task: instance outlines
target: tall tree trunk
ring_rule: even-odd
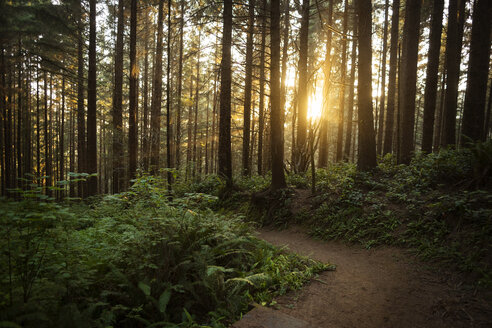
[[[487,106],[487,111],[486,111],[484,128],[483,141],[486,141],[488,138],[490,130],[490,122],[492,107],[492,82],[491,80],[490,85],[489,94]]]
[[[436,103],[439,65],[439,60],[441,44],[442,22],[443,16],[444,0],[434,0],[432,16],[429,47],[425,89],[423,125],[422,147],[422,151],[428,153],[432,152],[432,144],[434,132],[434,123]]]
[[[490,37],[492,13],[492,2],[485,0],[475,0],[473,11],[473,20],[471,40],[467,84],[463,114],[461,144],[464,145],[470,141],[479,141],[483,139],[484,133],[484,125],[487,88],[490,54]]]
[[[351,62],[351,68],[348,100],[347,127],[345,141],[344,156],[344,160],[347,161],[349,160],[351,152],[352,138],[352,134],[354,119],[353,120],[354,112],[354,89],[355,75],[357,56],[357,40],[356,36],[357,32],[357,26],[358,22],[356,13],[354,13],[353,20],[353,34],[352,39]]]
[[[121,192],[124,184],[125,166],[123,144],[123,129],[122,106],[123,70],[123,45],[124,23],[124,0],[118,0],[118,17],[116,43],[115,50],[115,54],[113,102],[113,109],[112,113],[113,121],[113,156],[112,160],[113,174],[112,192],[115,194]],[[132,96],[130,93],[130,99]]]
[[[303,0],[301,10],[301,25],[300,29],[299,56],[298,71],[299,69],[299,82],[297,100],[298,100],[297,131],[297,137],[296,144],[297,148],[296,159],[296,165],[299,172],[305,172],[307,169],[307,128],[308,98],[309,91],[308,84],[309,80],[308,65],[307,66],[308,58],[309,28],[310,0]]]
[[[48,103],[48,79],[46,69],[44,72],[44,148],[45,170],[45,174],[46,178],[45,181],[45,185],[47,188],[51,187],[52,163],[50,157],[50,141],[49,125],[48,114],[49,110]],[[48,188],[46,191],[47,195],[51,195],[51,192]]]
[[[88,102],[87,125],[87,173],[92,174],[97,174],[97,108],[96,69],[96,0],[89,0],[90,8],[89,21],[90,19],[89,46],[89,59],[88,82]],[[87,195],[90,196],[97,194],[97,176],[89,177],[87,185],[88,185]]]
[[[143,116],[142,141],[141,158],[143,170],[148,173],[149,167],[149,112],[148,104],[149,100],[149,53],[150,52],[149,45],[149,41],[150,27],[148,14],[147,12],[144,18],[146,32],[145,30],[144,43],[145,43],[144,48],[145,53],[144,57],[143,96]]]
[[[407,0],[405,14],[405,23],[403,33],[403,44],[401,82],[401,101],[402,105],[400,113],[401,117],[400,126],[400,150],[398,158],[398,163],[409,164],[411,160],[414,147],[415,106],[417,72],[418,50],[420,23],[421,0]]]
[[[199,100],[200,96],[199,92],[200,88],[200,64],[201,42],[201,29],[199,28],[198,42],[197,51],[196,82],[195,89],[196,87],[195,94],[195,103],[194,114],[193,137],[193,161],[192,176],[193,180],[195,179],[197,167],[197,142],[198,122]]]
[[[394,120],[396,97],[396,87],[397,65],[398,50],[399,26],[399,20],[400,0],[393,0],[392,9],[391,33],[389,74],[388,81],[388,101],[386,109],[386,120],[384,136],[383,155],[393,151],[393,144],[394,126],[395,128]]]
[[[442,77],[440,95],[439,106],[436,112],[434,132],[433,151],[436,152],[439,150],[441,142],[442,134],[443,117],[444,107],[445,88],[446,82],[446,73],[443,67],[442,73]]]
[[[62,78],[62,95],[61,116],[61,121],[59,141],[59,168],[60,166],[59,173],[59,179],[61,180],[65,180],[65,176],[64,167],[65,163],[64,152],[64,142],[65,116],[65,75],[63,75]],[[61,190],[59,199],[63,199],[64,197],[64,190]]]
[[[271,0],[271,8],[270,12],[271,18],[270,30],[271,38],[271,70],[270,77],[271,93],[270,97],[271,101],[271,113],[270,118],[271,134],[271,150],[272,172],[272,177],[271,190],[276,190],[288,187],[287,186],[284,173],[284,162],[283,164],[284,154],[283,125],[282,119],[284,110],[281,106],[280,73],[280,0]]]
[[[339,97],[339,105],[338,122],[337,137],[336,160],[337,162],[342,160],[343,142],[343,134],[345,99],[345,86],[346,64],[347,40],[348,12],[348,0],[345,0],[345,8],[343,20],[343,31],[341,72],[340,71],[341,79]]]
[[[39,87],[40,89],[39,82],[40,77],[39,74],[39,68],[37,68],[36,71],[36,163],[37,167],[36,172],[37,177],[39,178],[42,176],[41,169],[40,142],[40,102]]]
[[[174,153],[174,149],[172,145],[174,140],[173,133],[173,126],[171,108],[171,78],[170,74],[171,68],[171,29],[171,17],[172,1],[168,0],[168,14],[167,19],[168,27],[167,51],[166,86],[166,142],[167,150],[166,154],[167,164],[167,168],[170,169],[174,167],[173,161]],[[167,174],[168,190],[171,190],[172,180],[172,172],[168,170]]]
[[[83,31],[83,24],[82,7],[81,2],[78,2],[77,9],[78,28],[77,29],[77,138],[78,136],[77,145],[77,165],[78,173],[86,173],[86,133],[85,120],[84,97],[84,59],[83,52],[84,48]],[[83,199],[86,195],[86,190],[87,186],[84,182],[80,181],[78,183],[78,196]]]
[[[359,132],[358,145],[358,169],[363,171],[373,169],[376,165],[376,148],[374,130],[373,112],[372,103],[372,85],[371,61],[372,57],[371,38],[372,12],[371,0],[358,0],[359,34],[358,82],[358,126]]]
[[[289,38],[290,2],[289,0],[284,0],[284,4],[285,6],[284,10],[283,33],[282,59],[281,68],[281,107],[284,113],[283,121],[285,121],[285,115],[286,91],[287,93],[286,87],[287,65],[288,58]]]
[[[152,174],[157,175],[159,171],[160,126],[162,93],[162,65],[163,45],[162,47],[163,39],[163,12],[164,0],[159,0],[156,50],[154,69],[153,86],[151,112],[151,154],[150,165]]]
[[[219,141],[218,168],[218,174],[226,180],[226,188],[232,188],[232,166],[231,143],[231,53],[232,31],[232,0],[224,0],[223,25],[222,51],[221,72],[220,103]]]
[[[261,37],[260,60],[260,74],[259,109],[258,145],[258,150],[257,169],[259,175],[263,175],[263,138],[265,122],[264,116],[265,116],[264,104],[265,82],[265,53],[266,31],[266,22],[267,22],[265,17],[267,9],[267,0],[262,0],[261,14],[263,18],[261,22]]]
[[[129,156],[128,179],[130,180],[136,177],[138,146],[138,77],[139,71],[136,53],[137,39],[137,0],[131,0],[130,11],[131,9],[130,18],[130,70],[129,93],[129,137],[128,146]]]
[[[207,90],[207,96],[206,117],[206,123],[205,144],[205,174],[208,175],[209,173],[209,125],[210,97],[210,90]],[[210,76],[210,71],[208,75]]]
[[[249,159],[250,155],[249,152],[250,136],[251,114],[251,99],[252,79],[253,57],[253,38],[254,28],[255,6],[255,0],[249,0],[248,11],[248,26],[246,48],[246,61],[244,106],[243,117],[243,135],[242,158],[242,174],[246,176],[250,176]]]
[[[326,30],[326,48],[325,52],[324,75],[324,80],[323,95],[324,93],[323,107],[320,125],[320,141],[318,163],[318,167],[323,168],[327,166],[328,162],[328,146],[329,148],[328,139],[328,115],[330,102],[331,86],[330,80],[331,78],[332,57],[331,59],[332,39],[333,11],[334,0],[329,2],[328,13],[328,18]]]
[[[188,107],[188,112],[187,135],[187,144],[186,161],[186,165],[185,178],[188,179],[191,167],[190,167],[192,159],[192,150],[193,128],[193,106],[191,103]],[[190,80],[190,91],[189,98],[192,99],[193,97],[193,77],[191,73]]]
[[[377,139],[377,151],[379,155],[382,153],[383,138],[384,126],[384,114],[386,95],[386,73],[387,51],[388,25],[389,0],[385,0],[385,19],[383,37],[383,43],[382,66],[381,101],[380,100],[379,117]]]
[[[447,36],[446,47],[446,64],[447,78],[445,99],[442,130],[441,146],[454,145],[456,142],[456,120],[457,106],[458,88],[460,69],[461,58],[462,38],[465,15],[465,0],[449,0],[449,12]]]
[[[184,19],[184,12],[185,0],[181,0],[180,3],[181,13],[179,29],[179,55],[178,66],[177,99],[177,103],[176,134],[176,168],[179,170],[181,163],[181,129],[182,97],[182,85],[183,63],[183,49]]]

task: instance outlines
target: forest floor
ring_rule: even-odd
[[[286,246],[289,251],[327,263],[336,264],[336,271],[327,271],[321,274],[302,289],[277,298],[275,306],[271,309],[257,308],[233,326],[239,328],[340,327],[490,327],[492,316],[492,299],[490,292],[484,293],[463,286],[458,279],[450,274],[439,272],[431,265],[421,262],[405,250],[393,247],[383,246],[367,250],[358,245],[351,245],[341,242],[316,240],[306,234],[301,227],[294,226],[282,231],[265,228],[258,231],[258,237],[278,246]]]

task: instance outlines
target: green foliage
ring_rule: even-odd
[[[143,176],[137,179],[130,190],[121,194],[105,196],[89,205],[82,204],[62,205],[43,199],[41,194],[18,201],[1,200],[0,207],[2,229],[1,246],[3,250],[1,258],[0,321],[2,325],[49,327],[133,327],[137,326],[162,327],[224,327],[246,310],[252,301],[268,304],[274,296],[299,287],[311,277],[329,266],[307,259],[285,253],[255,238],[241,216],[226,216],[215,214],[208,207],[218,199],[208,194],[187,192],[180,197],[169,198],[164,180],[149,176]]]
[[[327,170],[317,170],[318,193],[312,202],[313,211],[298,214],[295,220],[309,225],[313,234],[321,238],[340,239],[360,243],[368,248],[383,244],[413,248],[424,259],[438,261],[463,272],[470,276],[471,280],[479,284],[492,286],[492,264],[491,260],[492,230],[492,196],[490,192],[488,167],[492,164],[492,148],[490,142],[476,144],[462,150],[445,149],[440,152],[427,155],[419,153],[415,156],[410,165],[397,165],[393,156],[388,155],[381,159],[378,170],[371,175],[357,172],[353,164],[338,164],[330,166]],[[486,189],[476,190],[477,185]]]

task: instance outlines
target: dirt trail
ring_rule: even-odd
[[[277,246],[285,245],[293,252],[322,261],[336,264],[336,271],[323,273],[301,290],[278,298],[278,310],[293,317],[307,322],[310,327],[447,327],[492,327],[492,315],[490,297],[472,295],[472,291],[464,291],[448,282],[437,274],[426,270],[423,265],[400,249],[387,247],[367,250],[355,245],[351,246],[337,242],[325,242],[314,240],[305,234],[297,227],[282,231],[266,229],[259,231],[259,237]]]

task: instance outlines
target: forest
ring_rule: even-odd
[[[491,66],[492,0],[0,0],[0,327],[233,327],[237,328],[312,327],[489,327],[492,322],[492,76]]]

